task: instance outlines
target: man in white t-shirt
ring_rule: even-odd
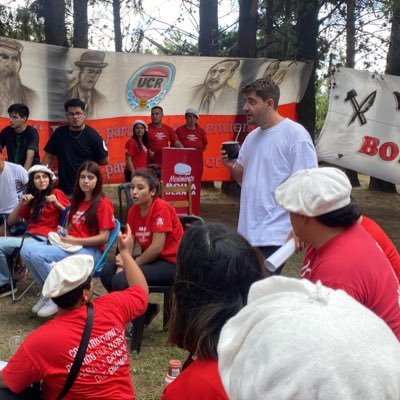
[[[241,147],[237,161],[228,159],[225,152],[221,149],[221,156],[223,164],[230,169],[233,177],[242,186],[241,193],[238,230],[254,247],[258,247],[266,259],[284,244],[291,229],[289,214],[277,204],[274,194],[275,189],[297,170],[318,167],[317,158],[314,146],[309,133],[299,124],[280,115],[277,109],[280,95],[279,87],[270,78],[262,78],[244,86],[241,90],[244,100],[243,109],[247,116],[248,124],[258,127],[248,134]]]
[[[4,161],[0,158],[0,232],[0,236],[4,236],[4,220],[14,209],[18,203],[19,199],[23,192],[25,184],[28,182],[28,175],[26,170],[22,166]]]

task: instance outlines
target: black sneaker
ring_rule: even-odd
[[[160,311],[160,306],[159,304],[149,303],[146,311],[145,316],[144,328],[145,328],[150,325],[151,321],[155,318]]]
[[[5,297],[11,295],[12,295],[13,292],[17,292],[17,289],[15,285],[14,286],[13,291],[10,284],[8,283],[1,286],[0,287],[0,299],[1,297]]]

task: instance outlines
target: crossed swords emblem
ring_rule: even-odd
[[[350,101],[353,107],[354,111],[352,116],[348,125],[349,126],[354,122],[357,117],[361,125],[367,124],[367,120],[364,114],[371,108],[374,103],[376,96],[377,91],[376,90],[368,95],[363,101],[359,104],[356,98],[358,93],[352,88],[347,94],[346,98],[345,98],[344,102]]]

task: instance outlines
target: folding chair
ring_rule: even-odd
[[[93,270],[93,277],[99,277],[100,273],[106,262],[106,259],[108,254],[112,247],[115,243],[118,237],[118,234],[121,228],[121,225],[118,219],[115,219],[115,226],[113,230],[111,232],[106,246],[101,256],[97,262],[96,263]]]
[[[119,219],[123,225],[124,224],[126,223],[127,215],[129,209],[132,205],[133,203],[130,194],[130,188],[131,184],[129,183],[119,184],[118,189],[119,211]],[[126,206],[125,212],[123,215],[123,200],[122,195],[124,195],[125,202]]]
[[[177,208],[187,208],[188,211],[186,215],[192,215],[192,191],[190,182],[183,186],[175,186],[167,187],[162,180],[160,183],[160,197],[168,202],[172,207]],[[171,193],[184,193],[187,199],[181,200],[170,200],[166,198],[166,194]]]
[[[12,298],[14,302],[19,301],[30,288],[36,283],[34,280],[26,287],[22,293],[17,296],[15,294],[14,287],[15,289],[14,280],[15,274],[18,260],[20,255],[20,252],[26,237],[31,237],[36,240],[41,241],[41,239],[35,235],[28,233],[30,232],[25,232],[22,237],[21,243],[18,249],[17,248],[9,258],[8,256],[8,263],[10,271],[10,282],[12,293]],[[67,217],[71,206],[67,206],[60,215],[60,225],[65,227],[67,222]]]

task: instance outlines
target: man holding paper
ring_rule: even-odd
[[[267,258],[282,246],[286,241],[291,228],[288,212],[279,206],[275,199],[274,192],[277,187],[296,171],[301,169],[317,167],[317,156],[309,133],[299,124],[280,115],[278,111],[280,92],[278,85],[269,78],[262,78],[244,86],[241,91],[244,97],[244,104],[243,109],[248,119],[248,123],[258,126],[246,138],[240,150],[238,158],[234,160],[228,159],[225,151],[220,151],[223,164],[230,169],[234,179],[242,185],[241,194],[238,230],[254,247],[258,247]]]

